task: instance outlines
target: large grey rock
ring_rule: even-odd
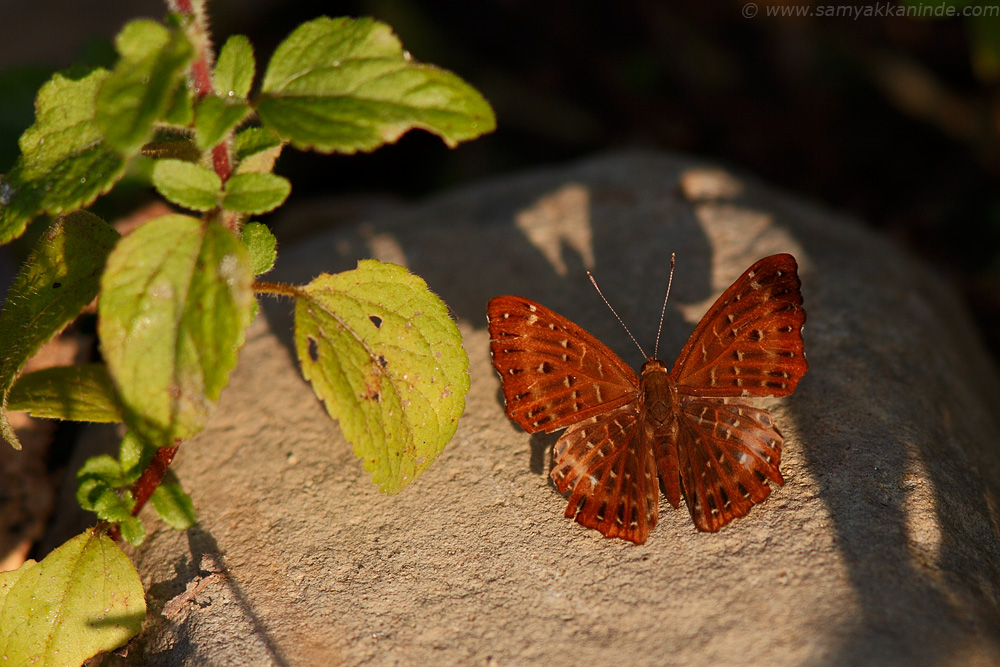
[[[957,298],[940,275],[854,223],[730,173],[667,154],[631,152],[489,182],[352,224],[281,249],[279,279],[304,282],[318,273],[352,269],[357,259],[370,256],[404,264],[427,280],[455,311],[470,358],[471,389],[457,434],[435,465],[397,497],[380,496],[300,375],[290,346],[288,302],[268,304],[252,328],[238,368],[208,429],[180,450],[175,469],[197,504],[201,524],[185,535],[146,521],[153,533],[135,556],[152,601],[148,633],[130,650],[130,662],[150,665],[699,664],[860,664],[983,665],[1000,663],[1000,449],[997,445],[998,378]],[[786,481],[767,501],[717,534],[698,534],[686,512],[661,503],[661,520],[643,547],[607,539],[562,517],[565,501],[547,480],[552,436],[528,436],[505,417],[497,378],[490,365],[484,310],[489,297],[510,292],[536,299],[584,326],[637,366],[642,360],[582,273],[589,268],[642,344],[652,347],[671,252],[677,252],[677,268],[660,353],[671,362],[711,300],[757,258],[786,250],[799,258],[807,318],[805,336],[811,369],[792,398],[765,401],[786,437],[782,466]]]

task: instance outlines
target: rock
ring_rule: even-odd
[[[196,503],[201,525],[179,534],[146,515],[150,537],[134,555],[151,599],[147,632],[132,646],[127,662],[146,665],[513,664],[863,664],[983,665],[1000,663],[1000,456],[997,443],[998,377],[955,293],[936,272],[857,224],[755,182],[694,160],[649,152],[629,152],[488,182],[333,230],[280,250],[278,280],[305,282],[319,273],[345,270],[369,256],[404,264],[425,278],[455,312],[469,354],[472,386],[457,434],[433,467],[396,497],[381,496],[297,370],[289,328],[291,303],[267,303],[251,330],[239,365],[207,431],[181,448],[174,468]],[[583,270],[593,270],[609,299],[645,347],[653,344],[671,251],[678,257],[660,355],[671,362],[712,300],[758,257],[788,251],[798,257],[808,318],[804,337],[811,368],[791,398],[763,401],[786,437],[782,466],[786,482],[763,503],[716,534],[697,533],[686,510],[674,510],[661,498],[660,522],[642,547],[610,539],[562,517],[566,502],[547,479],[554,436],[529,436],[505,417],[498,379],[490,366],[484,307],[491,296],[514,292],[543,303],[594,333],[637,368],[643,359],[588,283]]]

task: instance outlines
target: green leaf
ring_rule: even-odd
[[[256,62],[251,44],[247,37],[240,35],[233,35],[226,41],[221,50],[215,66],[213,86],[216,93],[219,97],[226,99],[245,99],[249,95],[256,69]]]
[[[33,356],[41,346],[65,328],[97,294],[101,272],[118,235],[109,225],[90,213],[79,211],[56,220],[39,241],[20,271],[8,293],[0,320],[0,432],[16,449],[20,446],[6,416],[9,393],[25,362]]]
[[[235,138],[235,151],[238,164],[236,173],[248,173],[252,172],[269,173],[273,171],[274,165],[282,150],[283,144],[279,136],[266,128],[252,127],[240,131]]]
[[[75,666],[102,651],[111,651],[123,645],[140,631],[146,612],[145,598],[141,582],[131,562],[118,545],[100,530],[89,530],[57,548],[39,563],[29,561],[15,572],[0,573],[0,654],[8,665],[32,665],[36,667]]]
[[[138,546],[144,541],[145,531],[140,518],[131,516],[121,521],[118,525],[122,536],[128,543],[134,547]]]
[[[102,520],[117,523],[128,519],[135,504],[130,494],[124,494],[118,490],[129,483],[126,478],[119,462],[106,454],[89,458],[77,472],[77,501],[84,510],[93,512]]]
[[[194,119],[194,99],[190,90],[185,86],[178,86],[170,100],[162,117],[163,121],[168,124],[179,128],[188,129]]]
[[[151,501],[154,508],[163,521],[176,530],[186,530],[196,524],[197,518],[194,512],[193,504],[189,496],[181,487],[175,476],[168,470],[167,477],[154,491],[151,497]]]
[[[388,26],[373,19],[319,18],[299,26],[276,50],[265,73],[257,109],[261,122],[300,149],[345,153],[371,151],[384,144],[394,142],[406,132],[417,127],[438,135],[449,147],[495,130],[495,117],[489,104],[477,91],[451,72],[413,61]]]
[[[208,96],[199,104],[195,118],[196,137],[196,145],[203,150],[210,149],[221,142],[229,132],[242,122],[250,110],[247,104],[236,102],[228,102],[218,97]]]
[[[106,454],[88,458],[76,473],[78,484],[86,480],[97,480],[105,486],[112,488],[120,488],[128,483],[123,474],[122,468],[119,461]]]
[[[124,478],[127,484],[131,484],[137,481],[154,456],[157,448],[143,442],[133,431],[129,430],[122,439],[119,448],[119,461]]]
[[[145,441],[154,446],[173,445],[176,438],[189,438],[202,429],[229,377],[251,318],[254,301],[251,289],[252,277],[245,247],[235,235],[217,223],[204,223],[188,216],[172,215],[152,220],[121,240],[109,257],[101,285],[98,330],[104,357],[124,408],[125,421]]]
[[[104,143],[103,138],[94,121],[94,100],[98,89],[109,73],[105,70],[98,69],[76,81],[58,73],[39,90],[35,106],[35,123],[23,133],[19,141],[21,155],[12,170],[0,179],[0,244],[22,235],[28,222],[43,214],[55,215],[89,205],[101,194],[108,191],[124,174],[125,158]]]
[[[180,206],[198,211],[212,210],[218,205],[222,189],[222,181],[214,171],[189,162],[173,159],[157,160],[152,171],[152,182],[157,191],[168,200]]]
[[[115,394],[113,385],[105,367],[99,363],[48,368],[23,375],[17,381],[10,393],[7,407],[7,411],[26,411],[34,417],[98,423],[117,423],[123,421],[120,405]]]
[[[455,432],[469,386],[468,363],[461,336],[444,303],[427,288],[425,281],[398,266],[365,259],[353,270],[334,275],[323,274],[299,291],[295,314],[296,349],[305,376],[340,427],[376,483],[385,493],[396,494],[434,461]]]
[[[266,225],[256,222],[250,222],[242,229],[241,238],[246,246],[249,254],[251,270],[254,275],[258,276],[271,270],[275,263],[277,255],[276,250],[276,239]]]
[[[244,173],[232,176],[225,184],[225,194],[223,202],[223,207],[229,210],[250,214],[261,214],[272,210],[284,203],[291,191],[291,184],[287,179],[273,174],[261,173]]]
[[[176,102],[175,97],[178,88],[183,85],[186,69],[195,53],[180,31],[169,29],[153,20],[135,20],[126,25],[116,38],[116,47],[121,57],[114,70],[101,86],[97,96],[96,122],[110,144],[127,153],[136,152],[152,134],[154,122],[163,117]]]

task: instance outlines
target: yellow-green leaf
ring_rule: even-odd
[[[7,407],[8,411],[26,411],[34,417],[98,423],[115,423],[123,421],[120,405],[114,392],[114,388],[105,366],[97,364],[52,367],[22,375],[17,381],[10,393]]]
[[[0,573],[0,654],[3,664],[42,667],[76,667],[99,652],[113,650],[123,645],[141,630],[146,608],[142,584],[130,560],[118,546],[101,531],[89,530],[58,547],[39,563],[29,561],[13,572]]]
[[[126,422],[144,441],[156,446],[172,445],[175,438],[188,438],[202,429],[230,375],[253,313],[252,276],[245,247],[233,233],[218,224],[172,214],[152,220],[121,240],[109,257],[101,285],[98,329],[102,351],[122,404]]]
[[[382,492],[393,494],[405,487],[434,461],[453,435],[464,408],[464,398],[469,388],[468,361],[459,332],[443,302],[427,288],[426,282],[399,266],[365,259],[353,270],[334,275],[323,274],[299,290],[295,314],[296,349],[305,375],[333,418],[337,419],[344,434]]]
[[[322,17],[299,26],[277,49],[268,65],[257,109],[261,122],[298,148],[343,153],[370,151],[386,143],[393,143],[408,130],[418,128],[437,134],[449,147],[495,130],[495,116],[488,102],[471,86],[450,71],[412,60],[388,25],[369,18],[355,19]]]
[[[11,388],[24,365],[42,345],[66,327],[97,294],[101,273],[108,255],[118,238],[117,232],[105,222],[85,211],[78,211],[56,220],[38,242],[10,288],[0,319],[0,433],[17,449],[19,445],[6,417],[6,406]]]

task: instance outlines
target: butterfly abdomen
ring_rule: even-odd
[[[679,506],[681,496],[677,449],[678,421],[680,406],[677,388],[669,376],[668,369],[662,361],[651,358],[642,366],[640,384],[641,389],[640,418],[646,442],[644,446],[651,447],[655,458],[658,475],[662,483],[666,497],[674,508]]]

